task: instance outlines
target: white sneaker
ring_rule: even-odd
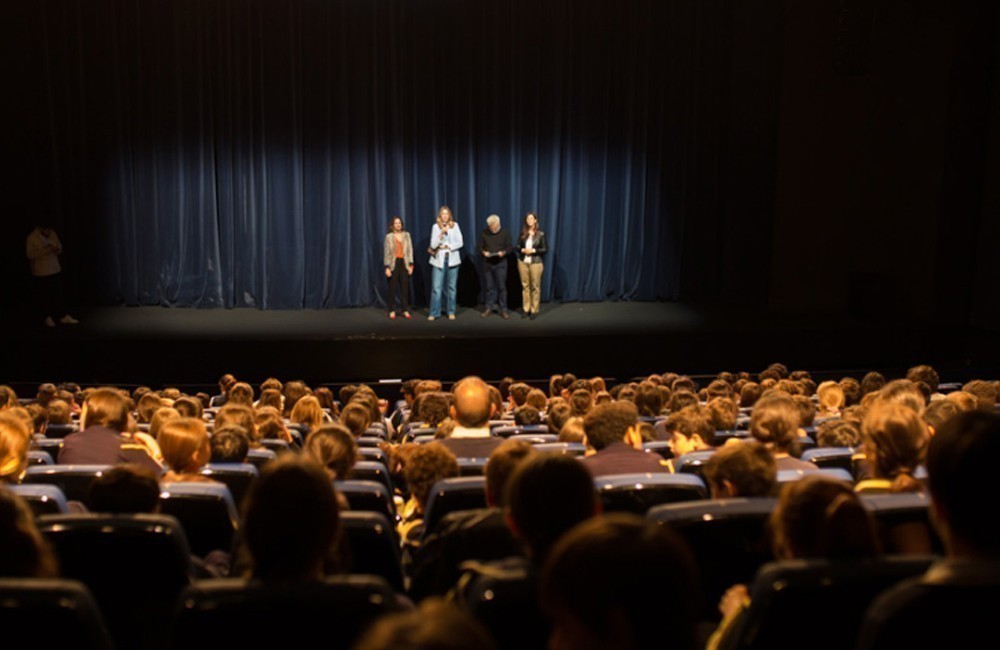
[[[51,316],[47,316],[44,321],[44,325],[51,328],[55,327],[55,323],[52,317]]]
[[[67,313],[65,316],[61,318],[59,322],[63,324],[70,325],[74,325],[80,322]]]
[[[448,317],[449,320],[454,320],[456,319],[456,315],[454,314],[449,314]]]
[[[433,321],[436,320],[436,317],[431,315],[432,316],[428,316],[427,320],[429,321]]]

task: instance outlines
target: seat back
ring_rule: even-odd
[[[234,503],[238,510],[241,507],[244,499],[252,483],[258,475],[258,469],[251,463],[209,463],[201,469],[200,474],[222,483],[228,487]]]
[[[227,486],[220,483],[189,482],[162,483],[159,501],[160,511],[164,514],[173,516],[181,523],[192,552],[201,558],[213,551],[220,550],[229,552],[233,550],[234,537],[239,526],[239,519],[234,502]]]
[[[38,465],[53,465],[54,461],[52,456],[49,452],[41,450],[31,450],[27,452],[27,460],[29,466]]]
[[[693,501],[655,506],[649,510],[647,517],[676,531],[688,544],[698,565],[703,589],[702,617],[708,620],[716,618],[718,604],[726,590],[734,584],[750,584],[760,567],[773,559],[768,531],[768,520],[778,501],[772,498],[733,498],[727,499]]]
[[[46,438],[58,439],[62,439],[70,434],[79,430],[78,424],[73,423],[68,424],[50,424],[46,425],[44,434]]]
[[[398,519],[392,495],[384,484],[374,481],[354,480],[334,481],[335,489],[342,493],[350,505],[351,511],[361,511],[382,513],[393,523]]]
[[[387,454],[383,450],[376,447],[363,447],[358,449],[360,458],[367,461],[371,461],[380,462],[387,467],[389,463]]]
[[[547,443],[537,444],[533,446],[537,451],[545,453],[557,453],[562,455],[583,456],[586,451],[586,447],[583,443],[563,442]]]
[[[482,458],[457,458],[459,469],[459,476],[465,477],[472,476],[483,476],[488,459]]]
[[[376,575],[382,577],[396,592],[402,592],[404,588],[401,566],[400,549],[395,529],[385,514],[377,512],[353,511],[345,511],[340,514],[341,523],[347,539],[350,551],[350,573]]]
[[[435,484],[430,491],[424,518],[424,531],[431,531],[444,515],[459,510],[469,510],[486,507],[485,486],[485,476],[470,476],[444,479]]]
[[[350,478],[354,480],[363,480],[379,482],[385,486],[391,495],[394,490],[392,480],[386,465],[380,462],[363,460],[355,463],[349,473]]]
[[[546,432],[542,433],[533,433],[525,432],[516,434],[509,436],[509,439],[514,440],[521,440],[533,445],[558,442],[558,435]]]
[[[856,453],[854,449],[849,447],[820,447],[804,451],[801,456],[802,460],[812,462],[818,467],[822,469],[841,469],[853,475],[853,468],[852,457]]]
[[[40,465],[28,467],[23,480],[24,484],[49,484],[58,486],[68,500],[86,502],[90,485],[94,479],[101,476],[111,465]]]
[[[704,467],[715,452],[715,449],[711,450],[696,451],[685,454],[674,460],[674,470],[678,473],[684,473],[696,475],[705,482],[704,471]]]
[[[832,562],[824,560],[795,560],[772,563],[761,568],[753,584],[750,606],[733,631],[736,648],[764,648],[775,650],[808,647],[820,650],[831,650],[855,647],[863,618],[868,607],[878,594],[905,579],[923,573],[931,563],[931,559],[889,558],[888,559]]]
[[[25,500],[36,517],[48,514],[62,514],[68,511],[67,502],[64,494],[58,486],[49,484],[22,484],[7,486],[11,491]]]
[[[116,647],[162,648],[176,599],[182,588],[188,584],[190,572],[190,556],[183,530],[175,518],[164,515],[49,515],[38,518],[38,528],[54,547],[62,574],[86,584],[100,606]]]
[[[246,461],[247,462],[253,465],[259,470],[263,468],[268,463],[278,458],[275,450],[264,447],[254,449],[249,449]],[[287,446],[286,444],[285,450],[287,450]]]
[[[0,629],[4,629],[4,645],[9,648],[31,648],[35,647],[72,648],[79,650],[110,650],[113,646],[100,612],[89,591],[82,583],[73,580],[55,579],[12,579],[2,578],[0,582]]]
[[[696,476],[689,474],[665,474],[642,473],[601,476],[595,478],[595,483],[605,511],[621,511],[644,515],[655,505],[708,498],[708,493],[703,482]]]
[[[198,582],[184,591],[172,630],[171,647],[181,650],[217,650],[221,648],[302,648],[314,646],[320,639],[324,648],[348,649],[352,647],[359,636],[377,617],[396,609],[396,600],[388,583],[376,576],[352,576],[329,578],[324,581],[277,585],[231,579]]]
[[[944,555],[943,543],[930,519],[930,497],[923,493],[898,493],[896,494],[860,494],[862,501],[874,518],[885,554],[923,555],[932,554]]]
[[[827,469],[805,470],[793,469],[777,471],[777,483],[781,484],[798,481],[808,475],[817,475],[838,481],[848,483],[853,485],[854,479],[850,472],[842,469],[834,468],[825,468]]]

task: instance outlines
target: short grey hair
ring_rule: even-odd
[[[487,225],[491,226],[494,224],[500,225],[500,218],[497,214],[492,214],[487,217],[486,221]]]

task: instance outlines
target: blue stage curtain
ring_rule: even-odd
[[[390,217],[399,214],[412,234],[417,261],[417,304],[425,303],[429,279],[426,248],[438,205],[449,203],[464,234],[468,256],[488,214],[497,213],[515,237],[526,211],[537,212],[548,241],[543,301],[649,300],[677,298],[684,224],[721,201],[717,181],[724,145],[729,3],[718,0],[133,0],[36,0],[24,5],[44,94],[44,136],[38,144],[51,152],[48,209],[94,229],[102,298],[109,302],[203,307],[322,308],[383,304],[386,290],[381,247]]]

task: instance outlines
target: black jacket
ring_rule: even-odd
[[[535,250],[534,256],[543,257],[547,252],[547,243],[544,231],[538,230],[535,234],[534,248]],[[525,256],[521,252],[524,247],[526,236],[519,236],[517,246],[517,250],[518,258],[523,260]]]

